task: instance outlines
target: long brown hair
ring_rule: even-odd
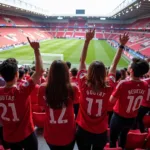
[[[68,67],[67,67],[66,63],[60,60],[55,60],[51,65],[48,77],[48,80],[46,88],[46,99],[47,103],[51,108],[55,109],[59,109],[63,107],[68,105],[68,102],[70,98],[73,99],[74,97],[73,89],[70,82]]]
[[[99,61],[95,61],[91,63],[89,67],[87,77],[87,81],[88,85],[92,88],[93,91],[98,92],[101,88],[105,88],[107,84],[106,83],[105,81],[106,77],[106,69],[104,64],[102,64],[104,63]]]

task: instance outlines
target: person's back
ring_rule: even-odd
[[[149,67],[148,63],[144,60],[137,58],[133,58],[132,63],[131,62],[129,69],[128,67],[130,74],[130,79],[128,80],[123,80],[118,84],[116,88],[113,92],[110,98],[110,102],[115,103],[116,103],[114,107],[114,113],[111,120],[110,127],[110,147],[116,147],[116,142],[118,138],[119,134],[120,136],[119,146],[123,148],[125,147],[127,134],[129,131],[133,126],[138,113],[138,111],[142,102],[142,100],[147,98],[148,86],[148,84],[144,81],[143,81],[139,78],[149,71]]]
[[[26,80],[24,80],[24,76],[25,72],[23,69],[19,69],[19,79],[17,81],[17,86],[18,86],[26,82]]]
[[[148,83],[148,93],[147,98],[142,101],[142,106],[144,106],[150,108],[150,78],[146,78],[148,79],[143,80]]]
[[[112,96],[117,97],[115,98],[119,97],[118,98],[114,107],[114,112],[115,112],[121,116],[127,118],[133,118],[137,116],[137,113],[142,101],[145,96],[146,98],[147,92],[147,86],[146,82],[142,81],[127,80],[123,80],[118,84],[117,88],[116,86],[117,91],[115,90],[113,94],[112,92]]]
[[[83,49],[81,55],[78,75],[79,87],[81,93],[80,104],[79,112],[77,118],[77,125],[78,123],[77,132],[77,143],[79,150],[84,150],[82,149],[91,150],[102,150],[106,144],[107,142],[107,135],[108,119],[107,115],[109,98],[112,92],[115,85],[115,79],[116,67],[119,61],[123,49],[121,48],[120,47],[115,56],[111,66],[109,70],[108,77],[108,83],[106,80],[106,76],[107,74],[105,65],[100,61],[93,61],[90,65],[87,71],[86,70],[86,66],[85,62],[87,54],[88,46],[90,42],[94,36],[95,32],[95,30],[91,31],[90,29],[90,31],[86,33],[86,38]],[[124,34],[124,36],[120,38],[120,42],[124,44],[126,44],[128,40],[128,35]]]
[[[0,99],[2,103],[0,105],[3,109],[1,109],[0,114],[4,114],[1,116],[3,121],[4,135],[4,139],[8,142],[17,142],[24,139],[27,136],[34,131],[34,127],[32,119],[32,118],[29,117],[33,115],[31,113],[30,102],[30,98],[28,98],[31,92],[34,87],[34,85],[33,81],[29,79],[30,80],[27,80],[25,84],[21,84],[18,90],[17,86],[0,88]],[[23,130],[24,134],[21,134]],[[28,129],[27,126],[26,126],[28,124]],[[10,127],[11,125],[11,129]]]
[[[141,104],[141,106],[138,112],[137,121],[136,127],[137,126],[139,126],[139,128],[142,133],[145,132],[145,126],[143,120],[144,116],[149,112],[150,112],[150,78],[145,79],[144,80],[148,85],[148,91],[147,95],[143,100]]]
[[[68,144],[74,140],[75,136],[75,124],[73,108],[73,101],[71,98],[69,101],[68,106],[60,109],[53,109],[46,105],[45,100],[46,99],[45,94],[46,86],[47,85],[43,84],[40,86],[39,93],[39,104],[40,106],[44,106],[44,108],[46,112],[46,118],[44,130],[44,137],[47,143],[49,143],[53,145],[64,146]]]
[[[46,118],[44,126],[44,137],[47,143],[51,150],[57,150],[55,149],[66,150],[73,150],[75,137],[75,123],[73,107],[74,99],[76,98],[76,94],[78,90],[78,88],[70,83],[69,74],[67,66],[65,62],[61,61],[57,60],[59,61],[54,61],[51,66],[50,69],[47,82],[42,84],[40,87],[38,97],[40,106],[44,106],[44,108],[46,112]]]
[[[31,78],[29,78],[26,82],[21,84],[17,87],[18,74],[19,76],[17,62],[13,57],[4,61],[0,67],[0,72],[6,83],[5,87],[1,87],[0,90],[0,110],[1,118],[3,126],[4,140],[7,141],[10,145],[11,150],[17,150],[23,148],[25,149],[23,150],[28,150],[30,146],[31,150],[37,150],[38,148],[37,139],[34,132],[34,127],[33,123],[32,116],[30,101],[29,96],[39,79],[43,71],[42,62],[39,50],[39,43],[35,42],[30,42],[29,37],[28,40],[31,46],[34,50],[36,61],[36,71]]]
[[[82,70],[81,70],[78,75],[79,79],[79,85],[81,94],[80,103],[80,107],[77,119],[77,123],[86,130],[90,132],[98,134],[103,132],[107,130],[108,125],[107,110],[109,98],[113,90],[113,87],[108,84],[106,87],[102,88],[95,92],[87,83],[87,79],[86,72]],[[115,82],[111,80],[112,75],[108,77],[110,82]],[[80,77],[81,75],[81,79]]]

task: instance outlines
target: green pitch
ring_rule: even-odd
[[[40,47],[41,53],[56,54],[63,54],[64,56],[64,60],[66,61],[70,61],[74,66],[78,66],[80,57],[80,54],[83,47],[84,41],[85,40],[71,39],[55,39],[46,41],[40,43]],[[89,64],[94,60],[99,60],[103,61],[106,66],[110,66],[111,63],[114,56],[116,52],[116,50],[111,47],[106,41],[102,41],[92,40],[89,46],[86,62],[88,64]],[[28,45],[26,46],[19,47],[11,50],[0,52],[0,60],[4,60],[4,59],[12,57],[16,58],[19,62],[21,64],[30,64],[34,61],[34,57],[33,50]],[[118,67],[126,67],[128,64],[128,62],[126,58],[122,57],[119,63]]]

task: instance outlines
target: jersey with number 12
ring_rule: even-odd
[[[47,105],[46,101],[45,92],[46,85],[45,83],[40,86],[38,97],[39,105],[45,107],[46,114],[46,118],[44,126],[44,137],[47,143],[50,144],[60,146],[66,145],[70,143],[74,140],[75,136],[75,123],[73,107],[73,101],[71,98],[67,107],[63,107],[62,109],[53,109],[48,106]],[[77,87],[74,86],[73,88],[76,94]]]

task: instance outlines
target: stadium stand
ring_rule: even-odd
[[[46,24],[35,22],[27,18],[23,17],[18,17],[7,15],[1,15],[0,18],[0,35],[1,43],[0,48],[5,47],[10,45],[19,44],[25,42],[26,36],[30,37],[34,40],[42,40],[54,37],[63,38],[83,38],[85,35],[86,30],[83,28],[88,27],[93,27],[95,26],[97,28],[95,38],[109,40],[113,40],[118,41],[118,35],[123,32],[120,30],[115,30],[123,26],[117,24],[102,24],[97,23],[93,24],[88,23],[85,21],[79,20],[77,21],[71,20],[67,23],[48,23]],[[130,31],[131,37],[131,38],[127,46],[133,50],[137,51],[144,55],[149,56],[150,54],[149,46],[150,40],[149,41],[150,34],[143,31],[143,32]],[[148,27],[149,22],[149,18],[144,18],[146,19],[141,19],[129,25],[124,26],[122,27],[133,30],[138,29],[144,29],[144,27]],[[50,32],[45,28],[37,28],[37,26],[41,26],[42,25],[50,27]],[[103,28],[104,29],[99,29],[99,28]],[[77,29],[80,28],[82,29]]]
[[[3,121],[5,126],[9,127],[9,131],[0,125],[0,137],[1,141],[0,150],[6,150],[3,140],[2,127],[5,131],[5,137],[10,145],[16,142],[22,144],[19,140],[25,140],[25,135],[34,134],[34,128],[42,130],[42,134],[37,134],[39,144],[41,139],[45,139],[40,146],[40,150],[46,150],[49,148],[42,148],[46,145],[45,141],[48,143],[49,147],[67,145],[70,141],[75,139],[75,131],[76,133],[76,139],[75,150],[79,147],[85,146],[90,143],[98,144],[102,144],[105,150],[118,150],[127,149],[134,150],[150,149],[150,107],[148,100],[150,95],[143,94],[142,99],[140,94],[145,92],[148,88],[146,81],[149,85],[150,77],[148,70],[148,64],[150,56],[150,21],[149,10],[145,9],[150,6],[150,2],[144,9],[141,3],[149,2],[146,0],[141,1],[140,6],[142,14],[137,16],[140,12],[137,6],[135,12],[126,13],[132,8],[136,6],[128,5],[128,9],[122,10],[102,21],[97,17],[91,16],[78,17],[64,16],[64,19],[57,19],[61,16],[49,16],[30,11],[20,9],[20,12],[17,7],[12,8],[12,14],[8,11],[9,7],[2,12],[4,6],[0,4],[0,34],[0,51],[2,55],[8,52],[12,49],[10,56],[13,52],[13,48],[24,46],[29,44],[34,50],[35,56],[31,56],[34,60],[32,64],[37,66],[31,67],[25,65],[18,65],[14,59],[9,59],[6,61],[1,60],[0,71],[1,75],[0,80],[6,81],[6,87],[0,87],[0,116]],[[39,42],[43,43],[42,48],[46,45],[49,51],[43,50],[43,58],[46,53],[55,52],[55,46],[58,46],[56,53],[60,54],[61,50],[71,58],[83,44],[84,38],[86,38],[80,58],[78,53],[73,59],[80,59],[80,66],[79,71],[73,82],[71,73],[64,61],[54,61],[58,66],[52,69],[60,68],[56,72],[48,69],[43,70],[39,55]],[[3,103],[3,95],[11,94],[12,98],[18,94],[15,102],[19,100],[23,100],[20,104],[17,111],[23,113],[21,120],[23,122],[21,126],[15,124],[18,120],[15,108],[12,102],[7,104],[5,100]],[[106,61],[111,57],[111,53],[115,53],[117,48],[119,49],[114,61],[110,67],[97,61],[92,64],[93,59],[98,59],[99,55],[105,56]],[[91,80],[86,78],[87,71],[84,65],[86,54],[90,55],[92,53],[87,53],[88,45],[93,38],[93,42],[89,47],[89,52],[94,51],[95,57],[91,56],[93,58],[88,60],[88,67],[91,62],[93,68],[88,70],[89,78],[92,76]],[[18,67],[24,70],[29,70],[29,73],[36,73],[30,78],[28,75],[24,76],[22,84],[17,81],[17,73],[13,69],[18,69]],[[67,89],[62,103],[50,103],[51,99],[48,99],[48,96],[56,95],[51,98],[56,100],[55,97],[62,95],[63,89]],[[131,61],[132,65],[127,70],[125,65],[116,71],[116,67],[122,52],[123,56],[120,62],[124,60],[127,64]],[[102,97],[107,101],[112,93],[112,95],[108,103],[112,102],[113,107],[110,115],[108,112],[108,106],[103,110],[103,104]],[[6,110],[10,107],[13,112],[13,122],[1,112],[1,108]],[[120,129],[120,133],[127,135],[127,139],[123,137],[118,140],[118,138],[121,134],[117,137],[115,142],[112,140],[117,136],[113,132],[113,128],[112,124],[116,127],[116,131]],[[52,79],[57,78],[53,87],[64,85],[58,92],[48,85]],[[103,51],[104,55],[99,51],[95,51],[91,48],[95,47],[96,49],[103,48],[103,41],[107,43],[107,47]],[[130,40],[126,34],[124,38],[126,42],[121,41],[121,46],[119,36],[125,32],[129,32]],[[140,121],[138,111],[145,106],[145,113]],[[125,126],[125,131],[128,125],[131,128],[125,133],[119,126]],[[126,91],[130,86],[125,87],[125,83],[131,85],[133,91]],[[12,80],[8,77],[13,75],[9,68],[10,68],[16,73]],[[124,97],[125,101],[129,100],[129,106],[127,103],[119,104]],[[72,53],[70,45],[78,46]],[[100,40],[102,43],[98,46],[93,43]],[[11,132],[12,138],[6,131],[10,132],[13,127],[15,131]],[[31,146],[38,144],[35,142],[26,145]],[[26,131],[21,138],[22,128]],[[133,99],[134,91],[137,95],[137,98]],[[108,117],[112,118],[110,125],[108,122]],[[73,103],[72,89],[74,93],[75,98]],[[46,131],[43,138],[43,128],[46,128]],[[14,89],[9,93],[5,93],[9,89]],[[13,124],[10,128],[7,121]],[[117,82],[117,72],[120,76]],[[97,73],[99,75],[100,81],[96,77]],[[140,129],[143,124],[144,132]],[[63,83],[59,79],[64,77]],[[109,88],[104,84],[109,83]],[[72,42],[71,39],[79,39]],[[20,52],[20,58],[24,54]],[[129,94],[123,94],[132,92],[132,96]],[[136,123],[132,123],[134,119],[136,119]],[[67,104],[68,99],[72,102]],[[131,60],[136,57],[140,59]],[[77,67],[79,64],[72,64]],[[106,55],[107,51],[112,51]],[[48,61],[50,61],[50,57],[47,57]],[[36,89],[32,84],[36,84]],[[130,111],[126,110],[126,105]],[[89,32],[92,28],[96,29]],[[65,49],[62,45],[66,44]],[[117,127],[116,123],[121,124]],[[52,144],[47,140],[53,141]],[[85,145],[81,142],[86,141]],[[103,149],[99,146],[98,150]],[[17,84],[17,88],[15,89],[15,84]],[[142,92],[137,90],[141,88]],[[15,90],[19,91],[14,94]],[[84,91],[87,96],[83,95]],[[134,82],[130,84],[130,80]],[[26,116],[27,120],[23,120]],[[28,132],[32,130],[32,134]],[[123,78],[123,71],[124,73],[124,81]],[[136,128],[133,130],[133,125]],[[125,140],[125,145],[122,144]],[[27,36],[29,38],[27,43]],[[76,124],[78,124],[76,131]],[[119,98],[123,95],[122,99]],[[17,16],[15,10],[17,10]],[[66,55],[63,57],[66,59]],[[86,98],[90,95],[90,98]],[[96,69],[94,69],[94,64]],[[43,82],[41,81],[43,77]],[[72,84],[70,84],[70,79]],[[68,118],[70,119],[68,123]],[[100,124],[101,128],[98,126]]]

